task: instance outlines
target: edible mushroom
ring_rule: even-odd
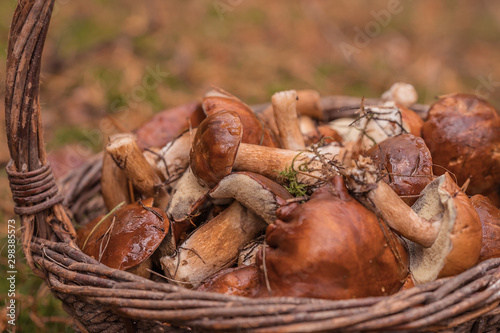
[[[349,195],[341,176],[336,176],[333,180],[315,191],[308,202],[302,204],[294,203],[277,210],[278,220],[266,229],[266,246],[257,256],[257,264],[263,272],[259,296],[287,296],[344,299],[385,295],[397,292],[402,285],[408,273],[406,251],[400,239],[374,214]]]
[[[424,188],[419,199],[415,202],[411,208],[378,176],[378,171],[369,158],[360,157],[356,164],[348,170],[350,177],[349,184],[351,188],[367,206],[379,215],[395,232],[408,239],[408,244],[410,256],[410,267],[415,283],[425,283],[440,277],[455,275],[468,269],[476,263],[480,253],[482,233],[479,217],[467,196],[460,189],[447,173],[435,179]]]
[[[467,190],[470,194],[480,194],[487,195],[491,192],[497,191],[500,186],[500,117],[494,107],[485,100],[474,95],[462,94],[452,94],[442,98],[431,106],[422,129],[422,136],[430,151],[435,165],[433,174],[440,175],[447,171],[452,173],[456,176],[458,184],[464,184],[470,177],[470,183]]]
[[[153,198],[148,199],[123,206],[119,206],[103,218],[98,218],[78,231],[79,239],[78,243],[83,252],[111,268],[126,270],[146,278],[150,275],[149,270],[152,264],[151,257],[155,250],[159,247],[169,231],[169,223],[166,215],[163,210],[153,207]]]
[[[416,201],[419,194],[433,179],[432,162],[432,157],[422,138],[409,134],[404,134],[393,137],[389,137],[367,151],[365,155],[371,158],[381,172],[384,181],[410,206]]]
[[[297,176],[299,182],[308,185],[314,185],[321,181],[323,164],[316,155],[310,152],[300,152],[289,150],[242,143],[242,127],[239,117],[235,112],[227,111],[221,111],[208,117],[201,123],[195,136],[190,154],[190,165],[195,176],[205,185],[212,188],[223,178],[228,175],[234,170],[249,171],[263,175],[273,180],[280,181],[279,172],[291,167],[297,168],[301,165],[307,165],[309,171],[307,174],[301,173]],[[342,155],[345,150],[341,147],[337,147],[337,155]]]

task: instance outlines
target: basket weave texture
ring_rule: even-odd
[[[133,332],[236,331],[247,330],[259,332],[356,331],[426,331],[493,332],[500,329],[500,259],[491,259],[455,277],[442,279],[416,287],[392,296],[336,301],[300,298],[280,298],[254,299],[193,291],[164,283],[154,282],[126,272],[109,268],[81,252],[75,242],[75,233],[71,219],[81,221],[91,218],[103,205],[99,197],[100,161],[99,155],[60,181],[58,187],[46,158],[38,94],[41,57],[53,7],[55,0],[20,0],[14,15],[9,40],[6,82],[6,125],[9,148],[12,160],[7,169],[17,213],[21,216],[23,249],[31,269],[47,283],[56,297],[61,300],[66,311],[74,317],[76,330],[84,332]],[[332,105],[341,104],[351,99],[332,99]]]

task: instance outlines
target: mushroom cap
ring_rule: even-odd
[[[204,98],[202,102],[202,106],[207,116],[223,111],[233,111],[237,113],[240,118],[243,127],[242,142],[246,143],[273,147],[277,147],[276,143],[273,142],[272,137],[267,129],[265,129],[262,123],[250,107],[234,96],[222,90],[218,90],[214,91],[210,91]]]
[[[452,94],[444,97],[432,105],[422,129],[422,135],[432,155],[434,164],[434,174],[441,175],[447,170],[456,175],[458,184],[463,184],[470,176],[470,183],[468,189],[469,194],[482,194],[486,195],[500,186],[500,118],[493,106],[486,101],[473,95],[463,94]]]
[[[408,241],[410,256],[410,270],[416,284],[424,283],[435,280],[437,278],[456,275],[475,265],[480,255],[482,233],[481,222],[468,196],[463,193],[455,182],[451,178],[447,172],[433,181],[422,191],[422,195],[411,208],[421,217],[428,220],[441,220],[441,224],[437,238],[433,245],[427,248],[422,247],[415,243]]]
[[[410,133],[416,136],[421,136],[422,127],[424,122],[424,121],[417,113],[410,109],[400,104],[395,103],[401,113],[402,118],[403,122],[406,126]]]
[[[84,253],[95,258],[109,267],[122,270],[127,270],[138,265],[150,257],[162,242],[169,230],[169,223],[166,214],[163,210],[157,208],[151,207],[153,201],[151,197],[142,202],[144,207],[138,202],[123,206],[108,216],[99,224],[102,218],[98,218],[85,227],[79,235],[79,245]]]
[[[387,227],[383,232],[381,228],[384,223],[378,220],[376,216],[349,195],[341,177],[337,176],[333,181],[315,191],[310,200],[303,204],[296,203],[280,208],[277,213],[278,219],[275,224],[269,225],[266,231],[266,242],[268,246],[257,255],[257,264],[262,270],[265,266],[272,296],[291,296],[342,299],[384,295],[396,292],[400,289],[407,275],[407,254],[400,240]],[[267,289],[261,287],[261,296],[269,295]],[[390,247],[384,233],[389,237]],[[394,254],[398,253],[399,261]],[[267,284],[261,281],[263,287]]]
[[[238,149],[242,139],[242,125],[238,114],[232,111],[221,111],[207,117],[200,125],[195,135],[190,153],[190,164],[193,174],[197,177],[200,182],[209,187],[213,187],[223,178],[231,173]]]
[[[198,291],[215,292],[230,295],[252,297],[257,293],[260,282],[260,270],[254,265],[245,266],[225,269],[217,273],[206,280],[197,288]]]
[[[205,115],[201,106],[197,101],[162,111],[154,115],[151,119],[136,130],[137,142],[140,148],[162,147],[172,140],[184,131],[190,128],[190,126],[197,127],[205,117]]]
[[[389,174],[383,177],[383,180],[409,205],[411,205],[416,201],[417,197],[403,197],[406,196],[417,196],[433,179],[433,171],[432,158],[430,152],[426,146],[424,140],[411,134],[403,134],[395,137],[390,137],[368,150],[365,155],[371,158],[381,172]]]
[[[478,214],[481,221],[483,233],[481,251],[478,262],[481,262],[493,258],[500,258],[500,209],[495,206],[487,197],[480,195],[474,195],[471,199],[472,204]]]

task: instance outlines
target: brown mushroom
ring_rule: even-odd
[[[203,205],[206,193],[231,171],[230,163],[234,160],[235,151],[233,147],[240,142],[274,146],[268,131],[264,128],[259,120],[250,108],[234,96],[220,89],[213,89],[205,96],[202,106],[210,119],[224,119],[224,115],[219,116],[219,112],[223,114],[230,112],[237,117],[237,122],[230,122],[222,123],[218,120],[214,123],[207,121],[201,122],[199,130],[194,131],[193,149],[189,153],[190,168],[183,174],[173,194],[171,202],[167,210],[168,215],[177,223],[174,229],[183,224],[187,227],[186,220],[197,213],[196,209]],[[209,138],[200,142],[200,138],[209,126],[217,126],[220,124],[217,141],[226,143],[222,145],[212,145]],[[179,162],[185,162],[184,157],[187,152],[186,147],[187,140],[191,141],[191,137],[179,142],[180,149],[173,150],[175,156],[176,151],[181,157]],[[176,164],[166,162],[167,166],[161,169],[167,170]],[[206,142],[210,146],[203,146]],[[209,156],[209,161],[205,158]]]
[[[431,155],[422,138],[409,134],[403,134],[398,136],[390,137],[368,150],[365,155],[371,158],[381,172],[384,181],[410,206],[416,201],[421,191],[433,180],[432,163]]]
[[[500,209],[493,205],[493,204],[487,197],[480,195],[474,195],[471,199],[472,204],[478,214],[481,221],[483,234],[481,252],[479,256],[478,263],[492,258],[500,258]]]
[[[441,224],[440,229],[435,241],[431,247],[426,248],[409,241],[410,263],[410,268],[415,283],[423,283],[431,281],[437,278],[456,275],[470,268],[477,262],[481,249],[482,229],[480,220],[468,196],[464,194],[447,173],[432,182],[422,191],[422,195],[412,207],[422,218],[431,219],[439,218]]]
[[[421,193],[420,197],[411,208],[383,181],[379,179],[377,168],[369,158],[360,157],[355,166],[348,170],[350,177],[349,185],[354,192],[360,194],[359,199],[380,216],[395,232],[408,239],[408,243],[410,255],[410,267],[415,283],[424,283],[438,278],[457,274],[473,266],[476,262],[480,252],[482,232],[479,218],[468,197],[464,194],[447,173],[437,178],[427,185]]]
[[[227,208],[213,219],[201,225],[179,246],[174,254],[160,258],[160,262],[167,276],[179,284],[189,288],[194,288],[207,278],[219,271],[230,266],[237,260],[239,249],[260,234],[267,224],[257,216],[235,201]]]
[[[310,185],[316,184],[321,180],[323,164],[315,154],[308,152],[300,152],[283,149],[247,144],[241,142],[242,129],[240,119],[236,113],[229,111],[222,111],[216,114],[208,116],[200,125],[194,139],[193,145],[190,155],[190,165],[195,176],[204,184],[209,187],[213,187],[233,170],[249,171],[260,174],[279,182],[280,178],[279,172],[291,167],[297,168],[305,163],[311,171],[307,174],[300,173],[297,178],[299,182]],[[338,155],[343,155],[343,147],[338,147],[337,151]]]
[[[222,294],[239,296],[252,297],[258,292],[260,284],[260,270],[254,265],[245,266],[225,269],[215,274],[205,281],[200,286],[196,287],[198,291],[223,293]]]
[[[337,176],[329,183],[315,191],[310,200],[303,204],[296,203],[280,208],[277,213],[279,219],[266,230],[266,248],[257,255],[257,264],[262,270],[260,296],[289,296],[340,299],[356,298],[391,294],[399,290],[407,275],[407,255],[401,241],[371,212],[349,195],[341,177]]]
[[[422,129],[424,121],[416,112],[400,104],[396,104],[401,113],[403,123],[406,128],[407,132],[419,137],[422,135]]]
[[[297,110],[297,114],[303,116],[308,116],[314,119],[322,121],[324,120],[323,109],[321,102],[321,97],[319,92],[315,90],[311,89],[305,89],[303,90],[297,90],[297,102],[296,106]]]
[[[162,111],[154,115],[151,119],[136,130],[137,140],[139,147],[143,149],[153,147],[162,147],[179,135],[179,134],[188,129],[197,127],[199,123],[206,117],[200,104],[196,102],[186,104],[178,106],[173,108]]]
[[[274,147],[279,146],[274,141],[268,129],[264,127],[262,123],[250,107],[236,97],[221,89],[215,88],[206,93],[202,103],[203,109],[207,116],[214,114],[221,111],[233,111],[237,113],[243,126],[242,141],[246,143]]]
[[[494,107],[486,101],[473,95],[463,94],[452,94],[442,98],[431,106],[422,129],[422,136],[431,152],[434,164],[434,174],[440,175],[448,171],[456,176],[458,184],[464,184],[470,177],[470,182],[467,191],[472,194],[480,194],[487,195],[500,187],[500,117]]]
[[[152,207],[153,199],[149,198],[141,202],[137,202],[121,207],[111,212],[107,216],[98,218],[78,231],[78,243],[83,252],[93,257],[109,267],[122,270],[126,270],[144,277],[149,277],[149,270],[152,264],[151,256],[160,245],[169,231],[169,223],[165,212],[160,209]]]

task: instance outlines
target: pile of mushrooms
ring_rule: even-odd
[[[500,170],[500,117],[490,104],[474,96],[461,94],[445,96],[432,106],[425,120],[410,109],[418,97],[414,88],[407,83],[397,83],[384,93],[380,105],[361,105],[355,117],[324,122],[320,94],[312,90],[276,92],[268,107],[256,113],[240,99],[221,89],[214,88],[207,92],[201,103],[193,103],[163,112],[135,132],[111,136],[104,152],[101,184],[103,198],[109,213],[79,230],[79,244],[82,250],[110,267],[127,270],[146,277],[192,289],[251,297],[288,296],[345,299],[394,294],[410,283],[419,284],[462,272],[483,260],[499,256],[500,218],[499,202]]]

